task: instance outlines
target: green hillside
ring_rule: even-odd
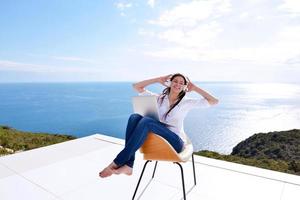
[[[38,133],[34,133],[21,131],[11,128],[7,126],[0,126],[0,155],[5,155],[14,153],[19,151],[23,151],[32,149],[45,146],[62,142],[70,140],[75,138],[74,136],[66,135],[54,134]]]
[[[247,139],[241,142],[234,147],[231,155],[223,155],[215,152],[207,151],[201,151],[197,153],[198,155],[238,163],[277,171],[299,175],[300,175],[300,130],[296,129],[292,129],[294,130],[276,132],[262,133],[255,134]]]

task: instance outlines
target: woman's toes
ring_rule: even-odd
[[[113,174],[113,170],[111,168],[107,167],[99,173],[99,176],[102,178],[104,178],[112,175]]]

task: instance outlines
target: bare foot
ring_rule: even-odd
[[[99,174],[99,175],[101,178],[105,178],[111,176],[113,173],[113,169],[112,169],[108,167],[104,168]]]
[[[114,172],[114,170],[118,167],[113,161],[112,163],[102,170],[99,174],[99,175],[101,178],[105,178],[111,176]]]
[[[123,165],[122,167],[115,169],[113,169],[113,173],[117,174],[121,174],[132,175],[132,168],[126,165]]]

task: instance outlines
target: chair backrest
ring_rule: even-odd
[[[144,155],[144,159],[147,160],[169,161],[176,162],[183,162],[187,161],[192,154],[193,153],[193,149],[191,144],[186,145],[184,149],[181,153],[177,153],[173,147],[169,144],[169,142],[162,137],[152,132],[150,132],[147,137],[144,143],[140,149],[141,153],[145,154]]]

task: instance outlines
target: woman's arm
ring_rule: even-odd
[[[194,84],[189,80],[188,86],[188,90],[189,92],[194,91],[201,95],[202,96],[208,101],[210,105],[214,105],[218,103],[220,101],[214,97],[207,92],[202,89],[196,85]]]
[[[135,90],[140,93],[145,91],[145,89],[144,88],[149,85],[155,83],[162,83],[160,84],[165,85],[165,83],[171,75],[166,75],[168,76],[163,76],[155,78],[149,79],[135,83],[132,85]]]

